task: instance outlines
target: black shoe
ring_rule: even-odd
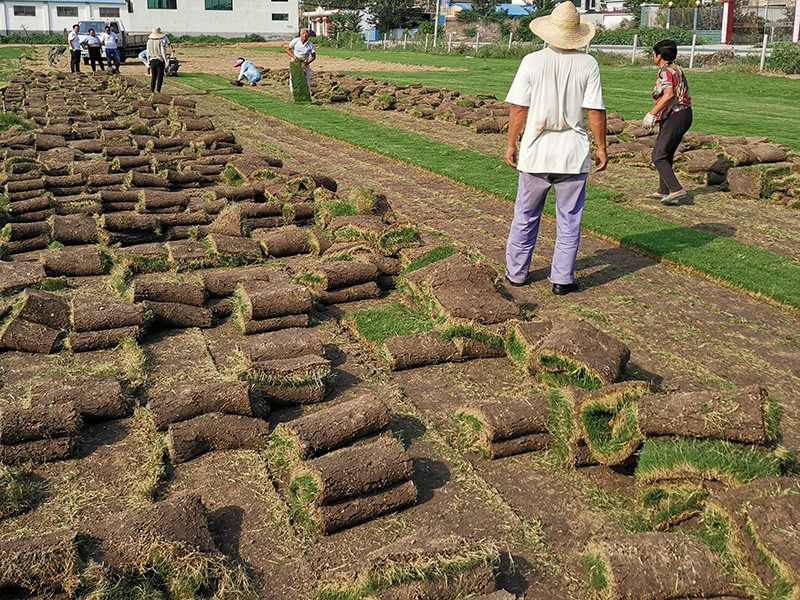
[[[520,287],[525,285],[529,282],[527,278],[522,282],[516,282],[511,280],[506,276],[504,276],[505,281],[510,285],[516,287]]]
[[[552,293],[556,295],[565,295],[571,292],[577,291],[579,288],[579,284],[576,282],[568,284],[553,284],[552,289]]]

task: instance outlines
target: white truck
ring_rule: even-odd
[[[146,48],[149,32],[145,33],[134,33],[126,31],[122,22],[118,20],[86,20],[84,21],[79,21],[79,38],[83,46],[82,53],[84,64],[88,64],[89,60],[88,50],[83,43],[88,36],[89,29],[94,29],[96,37],[100,38],[108,25],[116,35],[118,47],[120,54],[120,60],[124,62],[129,57],[136,58],[140,52]],[[105,49],[101,47],[101,55],[105,61]]]

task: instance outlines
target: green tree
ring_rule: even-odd
[[[365,11],[368,13],[370,21],[380,32],[385,33],[392,29],[403,28],[407,28],[416,24],[423,20],[422,10],[415,6],[416,4],[415,0],[365,0]]]
[[[496,7],[500,2],[497,0],[471,0],[471,10],[477,14],[481,19],[487,19],[493,15]]]

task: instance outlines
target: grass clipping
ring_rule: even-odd
[[[340,581],[322,584],[316,595],[316,600],[361,600],[392,586],[417,582],[443,582],[449,585],[458,581],[461,576],[477,568],[484,567],[495,570],[499,564],[499,553],[495,546],[487,542],[471,542],[453,537],[443,543],[441,548],[427,552],[425,551],[389,552],[370,562],[353,578],[342,577]],[[410,548],[414,547],[405,540],[399,540],[392,545],[404,544]]]

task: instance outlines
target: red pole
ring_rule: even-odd
[[[723,0],[722,26],[721,39],[721,44],[730,44],[732,39],[732,34],[734,18],[734,12],[735,0]]]
[[[792,39],[794,43],[800,42],[800,0],[796,0],[795,5],[794,19]]]

